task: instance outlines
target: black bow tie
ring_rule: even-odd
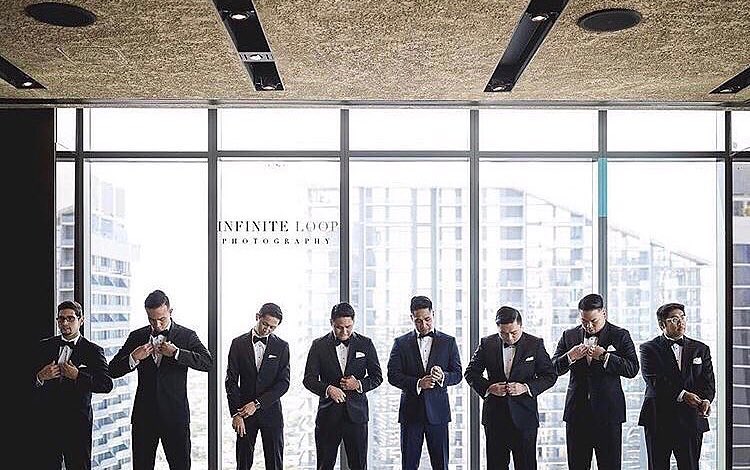
[[[76,343],[73,341],[71,341],[61,340],[61,347],[67,346],[72,349],[74,348]]]
[[[599,332],[591,334],[590,335],[587,331],[585,334],[585,338],[595,337],[599,337]]]
[[[342,344],[346,347],[348,347],[350,342],[351,338],[349,338],[345,340],[341,340],[337,338],[336,338],[335,342],[335,346]]]
[[[253,343],[254,344],[258,342],[262,342],[263,344],[267,345],[268,336],[261,337],[253,335],[252,341]]]
[[[670,346],[672,346],[675,344],[677,344],[681,346],[684,346],[684,338],[680,338],[675,340],[670,338],[667,338],[670,343]]]
[[[434,338],[435,334],[434,331],[430,331],[430,332],[423,334],[420,333],[418,336],[419,339],[423,338],[428,336]]]
[[[515,347],[515,344],[511,344],[503,342],[503,348],[506,348]]]
[[[161,335],[165,337],[167,337],[169,333],[170,330],[156,331],[152,330],[151,332],[151,336],[154,337]]]

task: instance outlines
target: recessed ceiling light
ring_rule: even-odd
[[[612,8],[593,11],[582,16],[578,19],[577,24],[584,29],[595,32],[611,32],[618,31],[633,27],[640,23],[642,16],[638,11],[624,8]]]
[[[96,15],[90,11],[75,5],[63,3],[51,2],[41,2],[32,4],[25,7],[26,13],[33,18],[41,22],[57,26],[68,27],[81,27],[93,24],[96,20]]]
[[[712,91],[709,93],[735,94],[750,86],[750,66],[733,77],[723,83]]]
[[[534,22],[541,22],[545,21],[549,18],[549,14],[543,13],[539,13],[541,14],[536,14],[532,16],[531,17],[531,21]]]
[[[250,16],[251,13],[248,11],[238,11],[230,13],[230,18],[234,20],[239,21],[247,20]]]
[[[26,81],[21,84],[21,86],[26,87],[31,87],[33,84],[34,83],[30,81]]]
[[[264,57],[259,54],[251,54],[249,57],[250,60],[255,61],[259,61],[263,59],[263,58]]]

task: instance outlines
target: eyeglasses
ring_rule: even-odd
[[[57,319],[58,322],[63,323],[70,322],[70,323],[74,322],[79,318],[75,316],[58,316]]]
[[[665,321],[670,323],[676,326],[679,324],[683,324],[686,323],[687,317],[685,314],[683,314],[679,316],[666,318]]]

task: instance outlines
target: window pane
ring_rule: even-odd
[[[480,336],[496,335],[495,314],[500,305],[509,305],[522,311],[524,331],[544,339],[546,351],[552,356],[560,334],[577,320],[577,300],[592,289],[594,240],[592,236],[593,172],[592,162],[513,162],[481,161],[480,166]],[[540,427],[537,444],[539,468],[567,468],[564,427],[562,413],[568,380],[567,375],[559,378],[555,386],[538,396]],[[485,429],[480,425],[480,455],[483,469],[487,468]]]
[[[607,112],[607,148],[611,151],[719,151],[724,149],[724,113],[719,111],[669,110],[652,111],[634,110],[615,110]]]
[[[219,150],[338,150],[340,146],[340,110],[331,108],[319,109],[288,109],[259,108],[255,109],[222,109],[218,111],[219,141]]]
[[[350,113],[350,149],[355,150],[469,150],[469,111],[460,109],[352,109]]]
[[[109,361],[124,343],[130,331],[149,324],[143,303],[148,293],[159,288],[168,295],[173,311],[172,317],[175,322],[196,331],[203,344],[207,347],[207,221],[206,162],[136,163],[109,163],[91,163],[90,213],[91,233],[91,296],[90,319],[92,340],[104,348]],[[131,430],[130,419],[137,382],[136,372],[115,380],[115,389],[109,394],[94,394],[93,405],[95,410],[93,460],[106,468],[131,468]],[[191,414],[192,461],[195,468],[207,468],[208,436],[207,395],[208,374],[190,369],[188,373],[188,397]],[[168,466],[160,445],[157,456],[157,469],[166,470]]]
[[[119,109],[96,108],[84,110],[84,149],[93,151],[207,151],[208,113],[206,109],[157,109],[151,108]]]
[[[56,108],[56,119],[55,123],[56,127],[56,151],[75,151],[76,135],[76,109],[72,108]]]
[[[750,163],[738,163],[733,166],[733,249],[734,255],[733,266],[734,272],[733,349],[732,354],[733,380],[733,441],[734,468],[741,468],[740,462],[750,462],[750,412]]]
[[[482,110],[479,114],[479,145],[481,151],[596,151],[598,147],[598,126],[597,110],[538,110],[498,109],[496,110]]]
[[[316,459],[314,435],[314,426],[319,398],[302,386],[305,363],[312,340],[330,331],[329,314],[332,306],[339,301],[339,164],[331,161],[253,161],[221,161],[220,227],[221,345],[218,370],[225,374],[227,357],[232,339],[250,331],[255,322],[255,314],[263,303],[274,302],[280,306],[285,317],[275,333],[290,344],[291,387],[281,400],[284,414],[284,465],[297,469],[315,469]],[[221,401],[222,464],[225,469],[236,469],[235,439],[222,380]],[[260,436],[255,449],[255,462],[263,462]]]
[[[732,119],[732,152],[749,151],[750,149],[750,111],[734,111],[731,113]]]
[[[717,301],[717,163],[708,161],[670,162],[659,161],[631,162],[618,161],[608,164],[609,211],[608,230],[608,274],[609,290],[607,299],[609,318],[613,323],[628,329],[636,346],[661,334],[654,315],[658,307],[670,301],[685,304],[688,320],[687,335],[708,344],[711,349],[715,371],[722,371],[717,336],[720,328]],[[645,384],[640,374],[635,379],[622,379],[627,405],[627,421],[623,428],[623,468],[647,468],[642,428],[637,425]],[[712,431],[704,434],[701,460],[703,469],[710,470],[717,467],[717,412],[709,420]],[[679,180],[666,185],[664,175],[679,175]],[[714,401],[714,410],[725,405]]]
[[[74,233],[75,229],[74,180],[75,166],[73,162],[56,162],[56,169],[56,258],[57,271],[56,282],[56,303],[66,300],[74,300],[74,244],[75,240]]]
[[[467,162],[369,162],[353,160],[350,165],[351,275],[351,301],[359,317],[355,328],[373,340],[385,377],[391,348],[395,338],[413,329],[409,308],[411,296],[426,295],[433,300],[436,329],[456,337],[463,368],[468,360],[469,274],[469,198],[468,187],[469,167]],[[398,405],[401,390],[385,382],[368,395],[370,409],[368,466],[379,469],[401,469],[401,459],[398,420]],[[449,424],[450,468],[467,468],[469,452],[468,441],[469,427],[468,386],[464,381],[448,389],[453,422]],[[421,469],[430,467],[426,447],[422,454]],[[429,170],[430,178],[422,177]]]

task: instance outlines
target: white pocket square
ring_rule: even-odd
[[[355,354],[355,358],[360,358],[365,357],[365,354],[366,353],[357,351]]]
[[[269,354],[268,357],[269,359],[276,358],[277,358],[277,356],[272,354]]]
[[[534,360],[534,356],[529,356],[531,357],[528,357],[524,360],[527,362]]]
[[[693,360],[693,364],[698,364],[696,365],[702,364],[702,358],[700,357],[695,357]]]
[[[609,345],[607,348],[607,351],[611,352],[612,351],[616,351],[616,349],[613,345]]]

